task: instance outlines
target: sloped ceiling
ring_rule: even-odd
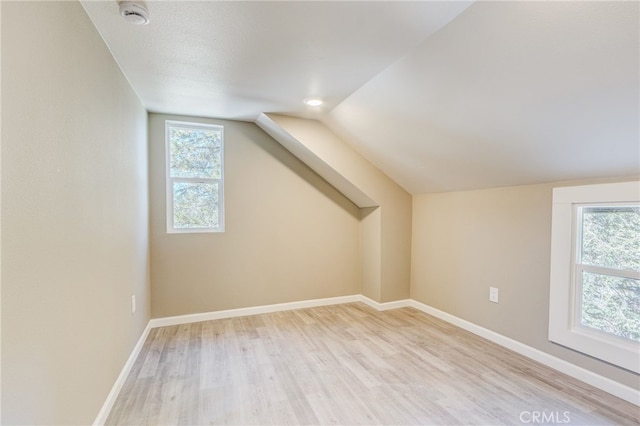
[[[334,107],[378,73],[446,24],[472,3],[468,2],[365,2],[299,1],[177,1],[147,1],[151,22],[144,26],[129,25],[120,17],[117,1],[82,1],[83,6],[143,102],[150,111],[253,121],[263,112],[274,112],[315,118]],[[325,108],[309,109],[302,103],[305,98],[318,96],[325,100]]]
[[[139,27],[126,24],[119,16],[116,1],[84,1],[83,6],[141,99],[150,111],[254,121],[263,111],[319,119],[339,136],[411,193],[439,192],[589,178],[640,175],[640,11],[638,2],[448,2],[148,2],[152,23]],[[324,108],[312,109],[303,105],[302,99],[318,95],[326,100]]]
[[[376,76],[331,112],[323,121],[409,192],[419,193],[506,186],[565,180],[636,175],[640,172],[640,89],[639,2],[477,2],[439,32],[430,37],[410,53]]]

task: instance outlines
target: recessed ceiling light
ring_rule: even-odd
[[[316,107],[314,106],[319,106],[323,104],[323,103],[322,99],[316,98],[309,98],[304,101],[306,105]]]

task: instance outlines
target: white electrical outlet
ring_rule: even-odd
[[[489,292],[489,299],[491,302],[498,303],[499,301],[499,292],[498,288],[492,287],[490,287]]]
[[[131,312],[133,315],[136,311],[136,298],[134,293],[131,298]]]

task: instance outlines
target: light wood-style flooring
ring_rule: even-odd
[[[107,424],[117,425],[206,424],[278,425],[293,424],[369,425],[378,424],[463,425],[524,424],[627,425],[640,423],[640,408],[518,355],[472,334],[411,308],[379,312],[361,303],[353,303],[166,327],[152,330],[109,416]]]

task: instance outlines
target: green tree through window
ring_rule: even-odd
[[[166,125],[168,160],[168,196],[167,227],[169,232],[214,232],[223,230],[223,148],[223,130],[221,126],[174,122],[169,121]]]
[[[582,325],[628,339],[640,341],[640,281],[635,277],[640,270],[640,206],[590,206],[581,208],[581,222],[578,267],[576,272],[581,283],[581,298],[580,321]]]

